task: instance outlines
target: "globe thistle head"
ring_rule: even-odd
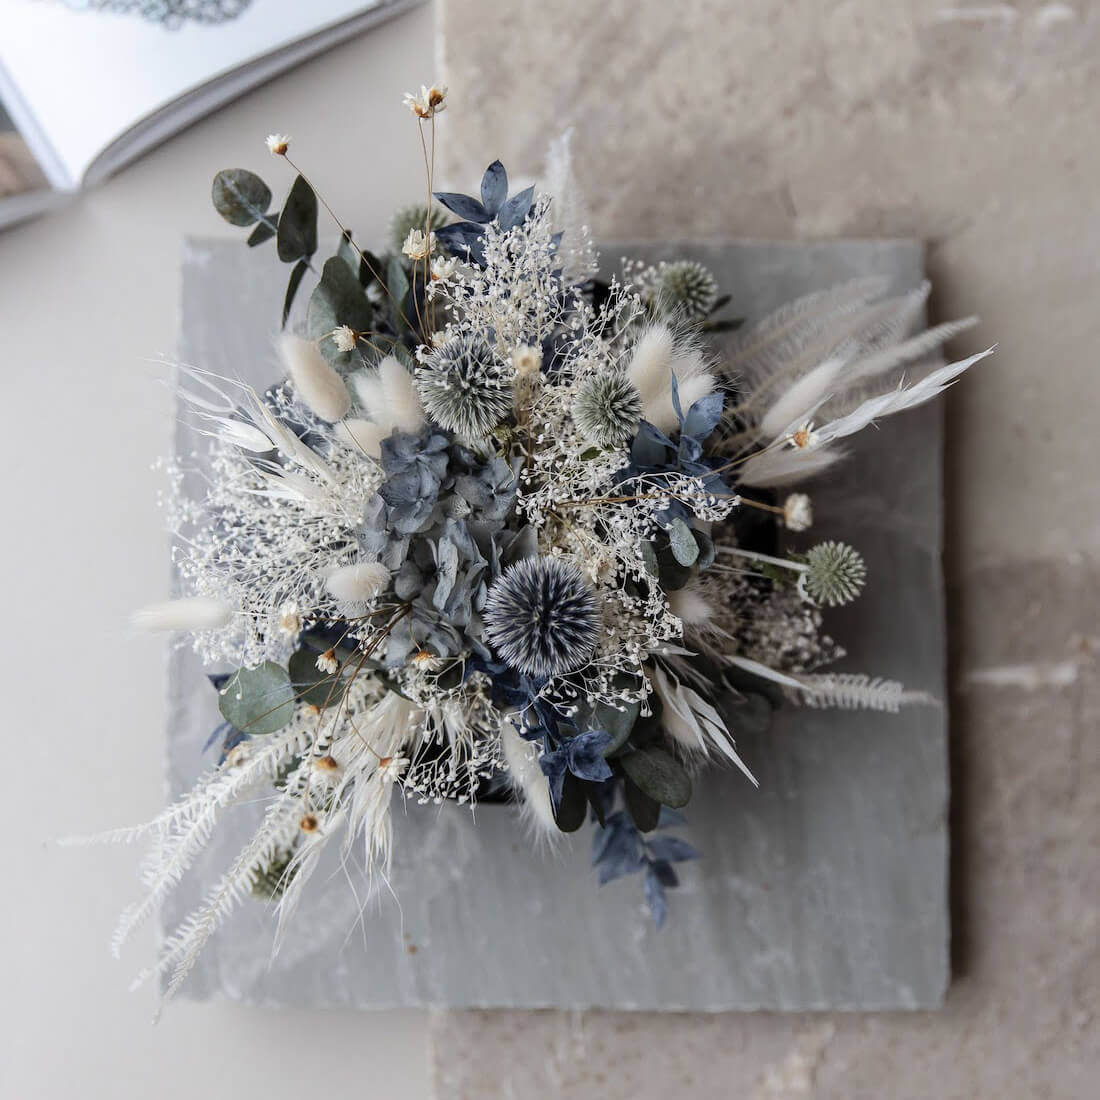
[[[461,334],[449,340],[433,351],[427,362],[417,369],[416,384],[424,409],[435,423],[467,440],[475,440],[487,436],[511,410],[513,401],[512,384],[488,345]]]
[[[861,555],[853,548],[845,543],[829,541],[815,546],[806,554],[805,561],[807,568],[802,574],[799,584],[801,590],[817,603],[829,606],[839,606],[850,602],[858,596],[865,584],[866,568]]]
[[[393,216],[390,225],[390,241],[393,251],[400,253],[412,229],[423,233],[429,216],[427,208],[424,204],[413,204],[398,209]],[[433,206],[430,215],[429,230],[436,230],[445,224],[447,217],[446,213],[440,206]]]
[[[717,299],[718,288],[716,281],[707,268],[697,262],[685,260],[674,262],[662,263],[658,268],[655,288],[656,304],[663,314],[678,314],[688,321],[703,320],[713,308]]]
[[[636,433],[642,414],[642,401],[640,393],[630,380],[623,375],[608,374],[593,377],[581,383],[575,397],[572,410],[574,422],[581,435],[591,443],[603,447],[615,447],[627,442]]]
[[[565,674],[578,668],[586,662],[597,644],[599,617],[595,596],[576,563],[559,558],[530,557],[513,564],[491,585],[483,612],[486,634],[499,656],[510,666],[532,676],[542,678]]]

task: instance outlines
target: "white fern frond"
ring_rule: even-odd
[[[288,779],[285,791],[269,807],[259,828],[228,870],[208,892],[202,904],[186,918],[164,942],[157,962],[140,973],[132,985],[134,989],[150,978],[163,974],[171,974],[164,993],[166,999],[171,997],[182,984],[205,944],[225,920],[250,893],[260,875],[297,833],[304,804],[302,789],[311,764],[305,761]]]
[[[174,887],[178,884],[210,841],[221,813],[225,808],[252,794],[257,787],[274,779],[281,766],[309,747],[312,738],[305,729],[298,727],[273,736],[239,766],[217,771],[176,804],[167,829],[162,829],[142,864],[141,879],[147,890],[144,899],[124,909],[111,942],[112,953],[118,958],[124,945],[136,929],[154,914]]]
[[[900,682],[861,674],[834,673],[801,675],[799,688],[792,689],[791,694],[796,701],[813,708],[864,709],[895,713],[904,705],[940,705],[939,700],[927,692],[906,690]]]

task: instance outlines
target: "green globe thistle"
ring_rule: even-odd
[[[829,540],[814,547],[805,556],[806,569],[800,579],[800,588],[817,603],[829,606],[838,606],[849,603],[857,597],[864,586],[866,578],[866,567],[860,554],[848,544]]]
[[[425,204],[415,204],[397,209],[390,223],[390,240],[393,251],[400,253],[411,230],[423,232],[428,214]],[[440,206],[432,206],[430,228],[433,231],[443,226],[447,219],[446,213]]]
[[[642,415],[642,399],[637,389],[625,376],[610,374],[591,378],[581,384],[575,397],[572,412],[577,429],[587,441],[601,447],[616,447],[631,439],[637,430]]]
[[[713,308],[717,299],[718,287],[716,281],[707,268],[697,262],[686,260],[659,264],[654,290],[657,307],[662,314],[680,314],[685,320],[694,321],[703,320]]]
[[[426,363],[416,370],[416,386],[425,411],[436,424],[469,441],[480,439],[490,434],[512,409],[513,388],[492,350],[482,342],[460,334],[432,352]]]

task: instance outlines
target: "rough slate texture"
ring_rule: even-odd
[[[738,743],[762,785],[757,793],[732,771],[709,775],[690,806],[688,835],[706,857],[687,869],[664,932],[653,931],[640,904],[640,883],[626,879],[598,890],[588,865],[587,835],[553,854],[532,853],[508,807],[482,807],[476,829],[465,809],[411,806],[399,819],[393,879],[401,909],[385,896],[371,903],[366,921],[352,931],[358,905],[345,879],[335,876],[303,905],[296,934],[271,968],[265,906],[247,906],[210,946],[187,987],[194,998],[220,993],[249,1002],[360,1006],[565,1007],[678,1010],[934,1007],[941,1001],[949,975],[946,882],[946,740],[944,711],[925,707],[895,717],[789,709],[766,737]],[[869,433],[831,491],[827,483],[815,489],[816,537],[845,536],[866,553],[872,576],[864,599],[829,622],[851,652],[845,667],[896,677],[944,698],[944,639],[940,564],[941,468],[939,412],[931,407],[892,422],[884,434]],[[256,371],[255,382],[274,381],[278,368],[256,352],[259,334],[275,326],[282,272],[236,243],[199,243],[188,252],[183,279],[183,358],[220,372]],[[742,244],[676,247],[668,254],[696,256],[713,268],[741,314],[753,316],[799,293],[860,273],[887,272],[901,289],[921,278],[921,249],[909,242],[838,242],[812,245]],[[198,749],[217,718],[215,700],[189,654],[173,657],[169,774],[173,792],[190,782],[200,765]],[[221,843],[169,904],[164,922],[178,920],[233,851],[228,828]],[[630,254],[660,259],[661,249],[648,245]]]

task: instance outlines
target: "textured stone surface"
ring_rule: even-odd
[[[1068,567],[1003,566],[970,577],[966,587],[968,614],[957,631],[974,663],[961,668],[953,715],[955,981],[940,1012],[908,1014],[731,1014],[707,1016],[541,1013],[445,1013],[433,1020],[437,1096],[460,1100],[492,1094],[521,1098],[634,1100],[683,1095],[732,1095],[755,1099],[811,1096],[826,1100],[1029,1098],[1085,1099],[1096,1095],[1100,957],[1098,930],[1100,819],[1100,750],[1095,732],[1100,718],[1100,683],[1095,660],[1100,602],[1100,573],[1093,564]],[[491,1061],[468,1053],[494,1051]]]
[[[599,890],[589,866],[588,831],[554,853],[531,851],[509,806],[480,806],[475,823],[465,808],[410,805],[397,815],[392,887],[400,908],[384,894],[354,932],[359,900],[345,876],[317,874],[282,955],[270,966],[270,921],[266,906],[247,906],[206,949],[187,988],[193,997],[218,993],[255,1003],[330,1006],[439,1005],[694,1010],[929,1007],[939,1004],[948,980],[946,728],[942,708],[913,708],[898,716],[787,709],[765,737],[741,740],[738,748],[762,784],[755,792],[735,770],[708,773],[689,806],[687,835],[705,855],[673,895],[669,925],[657,933],[641,905],[640,882],[629,877]],[[850,651],[845,667],[901,680],[943,697],[945,657],[940,566],[941,493],[940,410],[928,407],[866,437],[844,474],[815,497],[815,537],[847,537],[866,555],[872,576],[864,597],[828,623]],[[250,350],[278,307],[282,268],[229,242],[194,244],[183,269],[183,359],[219,373],[238,371],[260,387],[277,380],[271,364]],[[820,245],[732,245],[608,249],[648,260],[687,255],[705,262],[750,319],[798,295],[859,274],[884,273],[900,291],[921,281],[922,249],[910,242],[838,242]],[[215,698],[192,655],[178,651],[173,659],[169,778],[173,790],[189,785],[199,765],[198,750],[217,721]],[[167,921],[181,919],[243,842],[255,808],[224,831],[198,874],[187,878],[164,910]],[[180,447],[195,445],[184,428]]]
[[[858,1098],[1091,1098],[1100,1070],[1096,993],[1098,869],[1095,628],[1100,534],[1100,448],[1091,424],[1100,394],[1091,352],[1100,337],[1096,152],[1090,141],[1100,89],[1097,4],[1039,2],[949,5],[933,0],[769,0],[512,3],[443,2],[440,51],[453,96],[445,148],[451,183],[465,185],[498,152],[517,172],[538,170],[547,136],[571,124],[598,235],[706,236],[718,231],[760,236],[911,235],[928,240],[935,320],[977,311],[984,321],[959,352],[997,338],[1000,351],[947,397],[947,542],[952,661],[952,874],[954,983],[941,1013],[908,1015],[662,1017],[536,1014],[443,1014],[434,1025],[439,1097],[483,1095],[476,1051],[494,1051],[492,1091],[520,1097],[719,1095]]]

